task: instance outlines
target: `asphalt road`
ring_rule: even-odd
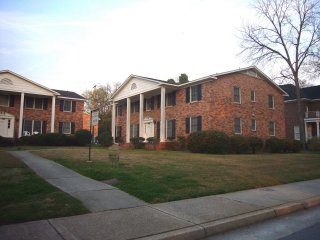
[[[320,207],[318,207],[304,210],[292,214],[259,223],[222,234],[213,236],[205,239],[208,240],[320,240]]]

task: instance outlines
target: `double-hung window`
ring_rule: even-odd
[[[139,124],[132,124],[130,128],[130,137],[133,138],[139,137]]]
[[[241,118],[234,118],[234,133],[237,134],[242,134],[242,123]]]
[[[8,107],[9,105],[9,95],[2,95],[1,93],[0,98],[0,106],[3,106]]]
[[[195,132],[202,131],[202,117],[200,116],[196,116],[198,117],[192,117],[186,118],[186,133],[191,133]]]
[[[256,121],[257,120],[253,119],[251,121],[251,131],[256,131]]]
[[[274,109],[274,104],[275,106],[274,101],[274,96],[272,95],[268,95],[268,105],[270,109]]]
[[[166,106],[172,106],[176,105],[176,93],[175,91],[173,92],[166,94]]]
[[[122,105],[116,105],[116,116],[122,116]]]
[[[186,103],[200,101],[202,99],[202,95],[201,84],[199,84],[194,86],[188,87],[186,89]]]
[[[256,92],[252,90],[251,93],[251,102],[256,102]]]
[[[38,120],[36,120],[24,119],[23,124],[23,134],[24,136],[28,135],[39,134],[46,133],[46,129],[47,123],[46,121]]]
[[[176,136],[176,120],[174,119],[172,120],[167,120],[166,123],[166,135],[167,139],[174,139]]]
[[[60,100],[60,111],[67,112],[75,112],[76,110],[76,101],[68,100]]]
[[[59,122],[59,133],[66,134],[74,134],[75,132],[75,122]]]
[[[47,105],[47,101],[46,99],[46,103],[43,98],[30,97],[26,97],[25,99],[25,103],[24,104],[25,108],[32,109],[45,109],[48,107],[43,105]]]
[[[139,106],[140,108],[139,103],[139,101],[137,101],[132,103],[131,104],[131,113],[138,113],[139,111]]]
[[[271,136],[275,136],[276,134],[275,135],[276,126],[275,122],[270,121],[269,124],[269,135]]]
[[[241,92],[240,88],[235,86],[234,88],[233,86],[233,102],[237,103],[241,103]]]

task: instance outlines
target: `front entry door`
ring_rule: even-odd
[[[154,137],[154,125],[153,121],[147,121],[144,123],[145,129],[145,139],[146,139],[150,137]]]

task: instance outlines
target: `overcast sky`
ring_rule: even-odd
[[[0,0],[0,70],[8,69],[50,88],[75,91],[81,93],[97,84],[122,82],[131,74],[140,75],[165,80],[178,77],[182,73],[188,74],[190,80],[219,72],[237,69],[251,65],[238,56],[239,50],[238,30],[243,23],[254,20],[254,15],[249,6],[249,0],[130,0],[57,0],[53,1],[37,0]],[[259,66],[268,75],[273,66]]]

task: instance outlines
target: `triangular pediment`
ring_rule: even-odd
[[[51,96],[58,95],[60,95],[59,94],[52,90],[34,82],[21,76],[10,71],[1,71],[0,74],[0,91],[18,92],[22,92],[30,94],[43,95]]]
[[[160,88],[159,84],[163,83],[159,80],[156,80],[137,76],[131,75],[121,86],[115,93],[112,97],[114,101],[116,101],[137,95]]]

